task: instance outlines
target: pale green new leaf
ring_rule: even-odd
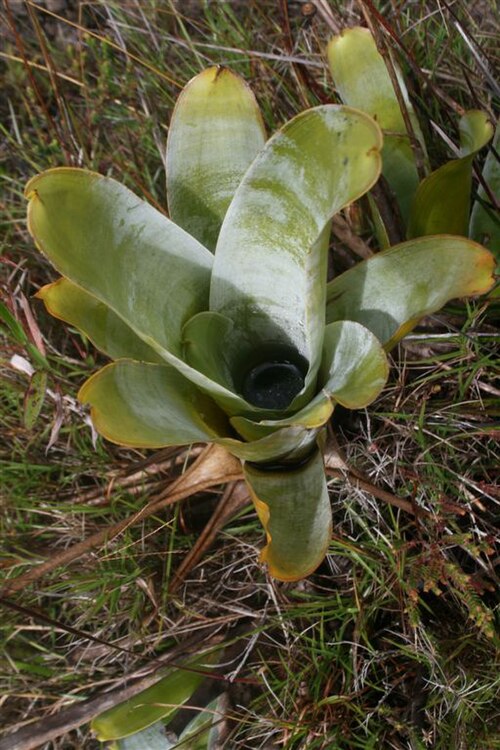
[[[451,299],[461,297],[482,294],[489,290],[493,284],[494,259],[488,251],[474,242],[461,237],[439,236],[414,239],[396,246],[358,264],[329,283],[327,289],[327,322],[350,320],[360,323],[374,333],[387,351],[417,324],[421,318],[438,310]]]
[[[408,228],[408,237],[414,237],[437,234],[453,234],[467,236],[469,220],[472,179],[472,162],[477,152],[486,145],[493,135],[493,127],[486,113],[478,110],[465,112],[459,123],[461,150],[459,158],[448,162],[425,178],[419,186],[413,201]]]
[[[177,668],[155,684],[139,693],[132,698],[107,710],[91,721],[91,728],[99,740],[104,741],[115,740],[132,735],[162,720],[170,720],[201,684],[206,677],[207,665],[213,664],[216,658],[216,653],[212,652],[198,657],[185,665],[185,669]]]
[[[51,315],[68,323],[84,333],[98,349],[113,359],[126,358],[153,363],[165,362],[160,355],[135,334],[131,328],[107,306],[95,297],[62,276],[56,281],[41,288],[35,296],[43,300],[47,310]]]
[[[265,143],[265,131],[259,108],[251,89],[243,79],[231,70],[220,67],[212,67],[205,70],[191,80],[183,90],[177,100],[170,124],[167,142],[167,190],[170,218],[213,252],[226,210],[246,170]]]
[[[261,560],[267,564],[271,575],[281,580],[298,580],[312,573],[322,561],[327,551],[331,536],[332,526],[331,510],[321,452],[317,451],[308,462],[292,470],[263,470],[249,464],[244,465],[245,478],[258,514],[266,532],[267,544],[261,553]]]
[[[253,337],[256,348],[272,345],[288,346],[299,354],[314,368],[320,356],[324,321],[326,258],[325,242],[317,242],[332,215],[367,191],[377,179],[380,171],[381,134],[376,124],[362,112],[335,105],[325,105],[302,113],[290,121],[270,139],[252,164],[242,181],[224,219],[216,249],[210,293],[210,309],[233,320],[236,334]]]
[[[327,50],[328,61],[335,86],[342,101],[367,113],[377,121],[384,133],[384,145],[382,150],[383,174],[393,191],[400,208],[403,219],[407,222],[411,203],[419,181],[415,155],[400,106],[384,59],[378,50],[374,39],[367,28],[355,27],[344,30],[330,40]],[[394,64],[400,91],[424,161],[426,157],[425,145],[419,124],[408,94],[404,79],[396,64]]]

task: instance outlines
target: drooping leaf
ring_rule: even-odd
[[[107,439],[119,444],[147,448],[151,448],[211,441],[220,444],[240,459],[255,461],[287,460],[294,456],[300,456],[310,450],[316,436],[316,432],[301,427],[291,426],[264,436],[256,441],[248,443],[228,436],[229,431],[226,417],[213,401],[198,389],[175,369],[169,366],[120,360],[101,369],[84,384],[79,393],[79,399],[84,403],[90,403],[92,420],[97,430]]]
[[[401,109],[384,59],[379,52],[373,37],[367,28],[356,27],[345,30],[330,40],[327,50],[329,66],[337,90],[342,101],[367,113],[376,120],[384,132],[384,145],[382,150],[383,174],[393,191],[406,224],[408,219],[411,202],[417,188],[419,179],[414,151]],[[394,63],[399,86],[413,130],[425,164],[426,158],[425,145],[419,124],[408,94],[404,80],[398,66]]]
[[[213,255],[183,230],[116,181],[86,170],[67,168],[55,168],[36,176],[28,183],[25,192],[29,200],[28,227],[38,245],[60,273],[110,308],[140,338],[166,361],[207,392],[216,394],[229,408],[242,409],[243,400],[184,363],[181,357],[181,329],[188,319],[208,306],[209,284]]]
[[[132,698],[102,713],[91,722],[91,727],[99,740],[104,741],[115,740],[132,735],[162,720],[170,720],[201,684],[206,677],[207,665],[214,664],[216,657],[216,651],[209,654],[202,655],[187,663],[185,669],[177,668],[153,685],[139,693]]]
[[[500,214],[491,203],[490,197],[488,196],[484,187],[480,185],[478,191],[478,196],[473,206],[469,228],[469,236],[492,251],[497,261],[497,274],[500,270]],[[500,122],[496,127],[493,143],[487,155],[483,170],[483,178],[489,189],[499,204],[500,201]],[[500,288],[495,290],[494,294],[500,294]]]
[[[379,176],[381,135],[376,124],[362,112],[335,105],[325,105],[302,113],[289,122],[268,141],[245,175],[226,214],[217,245],[211,283],[210,309],[232,319],[236,336],[252,337],[256,347],[288,347],[315,368],[320,357],[323,334],[326,263],[326,243],[319,240],[331,216],[369,189]]]
[[[472,179],[472,164],[475,154],[488,143],[493,134],[493,127],[486,113],[478,110],[465,112],[459,123],[461,150],[459,158],[448,162],[425,178],[419,186],[413,201],[408,228],[408,237],[414,237],[437,234],[453,234],[467,236],[469,220]]]
[[[317,451],[308,462],[292,470],[263,470],[247,463],[244,467],[245,478],[258,514],[266,532],[267,544],[261,553],[261,560],[267,563],[271,575],[281,580],[298,580],[312,573],[324,559],[330,541],[332,524],[330,503],[321,453]]]
[[[220,67],[211,67],[194,77],[183,90],[177,100],[169,128],[167,144],[167,190],[170,218],[209,249],[214,251],[221,224],[228,206],[247,168],[264,145],[266,138],[261,114],[253,93],[246,82],[231,70]]]
[[[95,297],[63,277],[41,288],[36,296],[42,299],[49,313],[77,328],[87,336],[97,348],[113,359],[126,358],[153,363],[163,363],[161,356],[141,339],[134,332],[126,323],[107,306]]]
[[[466,296],[482,294],[489,290],[493,284],[494,259],[488,251],[474,242],[461,237],[439,236],[414,239],[396,246],[356,265],[329,283],[327,291],[327,322],[350,320],[360,323],[374,333],[387,351],[417,324],[421,318],[438,310],[451,299]]]
[[[225,417],[212,400],[200,391],[174,368],[167,365],[159,365],[120,360],[104,367],[91,377],[82,387],[78,395],[81,402],[90,404],[93,423],[98,431],[110,441],[123,445],[150,448],[210,441],[225,432]]]

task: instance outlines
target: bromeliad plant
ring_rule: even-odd
[[[262,555],[274,577],[294,581],[313,571],[325,556],[331,533],[331,513],[321,451],[323,429],[337,403],[352,409],[365,407],[379,395],[388,375],[386,352],[425,315],[439,308],[450,298],[483,293],[491,287],[492,258],[484,248],[462,237],[423,237],[380,253],[326,284],[326,263],[331,216],[372,188],[381,170],[382,133],[370,116],[348,106],[325,105],[300,113],[266,142],[261,115],[252,93],[240,77],[225,69],[209,68],[194,78],[181,93],[170,124],[167,152],[167,186],[170,220],[111,178],[81,169],[55,168],[32,178],[27,187],[29,229],[39,246],[63,277],[39,292],[49,311],[84,332],[98,348],[115,360],[91,377],[80,390],[80,400],[91,405],[93,422],[103,436],[120,444],[147,448],[210,441],[223,446],[241,460],[246,481],[268,539]]]

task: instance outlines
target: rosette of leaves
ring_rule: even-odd
[[[337,403],[352,409],[365,407],[377,397],[387,380],[386,351],[424,316],[454,297],[482,293],[491,287],[492,260],[485,248],[463,238],[429,237],[413,240],[375,256],[327,283],[326,267],[331,216],[373,187],[380,174],[382,137],[378,124],[366,114],[344,105],[324,105],[300,113],[267,140],[256,100],[243,79],[226,69],[210,68],[197,75],[180,94],[170,123],[167,151],[168,218],[111,178],[81,169],[55,168],[34,177],[27,186],[29,229],[39,247],[63,277],[39,291],[49,311],[84,332],[99,349],[115,360],[91,377],[80,390],[80,401],[90,404],[93,422],[102,435],[118,444],[150,448],[210,441],[223,446],[242,461],[245,479],[268,538],[262,557],[274,577],[295,581],[313,571],[326,554],[331,534],[331,512],[321,452],[323,430]]]

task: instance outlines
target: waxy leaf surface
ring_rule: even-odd
[[[217,243],[210,294],[210,309],[233,320],[236,335],[252,336],[257,347],[268,344],[289,346],[314,367],[320,357],[323,336],[326,262],[326,243],[319,240],[330,218],[343,207],[360,196],[374,184],[380,172],[381,134],[376,124],[363,113],[336,105],[325,105],[302,113],[289,122],[268,141],[245,175],[226,214]]]
[[[225,417],[214,403],[173,367],[120,360],[101,369],[82,386],[79,393],[80,400],[91,405],[92,420],[96,428],[104,437],[117,444],[149,448],[211,441],[225,431]]]
[[[244,469],[245,478],[258,514],[266,532],[267,544],[261,553],[261,560],[267,564],[271,575],[281,580],[298,580],[312,573],[322,561],[327,551],[331,537],[332,525],[331,510],[321,452],[317,451],[306,464],[292,470],[263,470],[246,463]]]
[[[147,448],[157,448],[165,446],[189,444],[193,442],[214,442],[225,447],[234,455],[243,460],[258,461],[286,461],[310,451],[316,437],[316,431],[297,425],[286,426],[278,430],[269,430],[253,442],[245,442],[228,436],[229,432],[227,418],[212,400],[200,391],[174,368],[167,365],[156,365],[124,360],[120,360],[101,369],[84,384],[79,393],[79,399],[84,403],[90,403],[92,420],[97,430],[109,440],[119,444]]]
[[[212,256],[202,245],[164,216],[115,180],[84,170],[68,168],[55,168],[35,177],[27,185],[26,194],[29,199],[28,226],[39,247],[60,273],[110,307],[145,338],[150,337],[159,345],[175,354],[180,353],[180,330],[187,319],[207,306]]]
[[[28,227],[39,247],[60,273],[111,309],[140,338],[166,361],[207,392],[216,394],[229,410],[244,411],[244,401],[186,364],[182,359],[181,329],[188,319],[208,306],[210,276],[213,259],[212,254],[190,235],[116,181],[86,170],[67,168],[55,168],[38,175],[29,182],[25,191],[29,200]]]
[[[180,94],[173,112],[167,139],[167,190],[170,218],[213,252],[226,210],[247,168],[264,145],[266,138],[261,114],[253,93],[245,81],[229,69],[213,67],[205,70],[190,81]]]
[[[98,349],[113,359],[128,358],[140,361],[155,363],[163,362],[161,356],[134,333],[132,329],[106,305],[90,294],[67,279],[63,277],[41,288],[36,296],[42,299],[49,313],[75,327],[86,335]]]
[[[465,113],[459,123],[461,151],[461,157],[448,162],[433,172],[420,183],[412,204],[408,232],[408,237],[414,237],[437,234],[454,234],[467,236],[469,221],[472,178],[472,164],[475,154],[488,143],[493,134],[493,127],[486,113],[476,110]]]
[[[488,291],[493,284],[494,259],[490,253],[478,244],[462,237],[439,236],[415,239],[396,246],[358,264],[329,283],[327,290],[327,322],[352,320],[360,323],[375,334],[387,351],[413,328],[422,317],[438,310],[451,299],[465,296],[482,294]]]
[[[176,713],[202,683],[206,676],[203,672],[206,666],[214,663],[217,654],[213,653],[200,656],[186,664],[186,669],[176,669],[153,685],[139,693],[132,698],[102,713],[91,722],[91,728],[99,740],[104,741],[114,740],[129,736],[142,730],[156,723],[161,719],[168,720]]]
[[[331,73],[337,90],[342,101],[367,113],[376,120],[384,132],[384,144],[382,152],[383,166],[382,171],[394,193],[405,223],[408,219],[411,202],[419,181],[415,155],[400,106],[384,59],[378,50],[374,39],[367,28],[355,27],[346,30],[329,41],[327,53]],[[394,65],[400,89],[414,133],[425,161],[425,146],[419,124],[408,95],[407,89],[399,69]]]
[[[367,406],[379,395],[387,380],[389,370],[386,356],[379,341],[373,333],[362,325],[351,320],[333,322],[326,326],[322,366],[320,370],[320,380],[322,391],[327,393],[330,398],[349,409],[355,409]]]

